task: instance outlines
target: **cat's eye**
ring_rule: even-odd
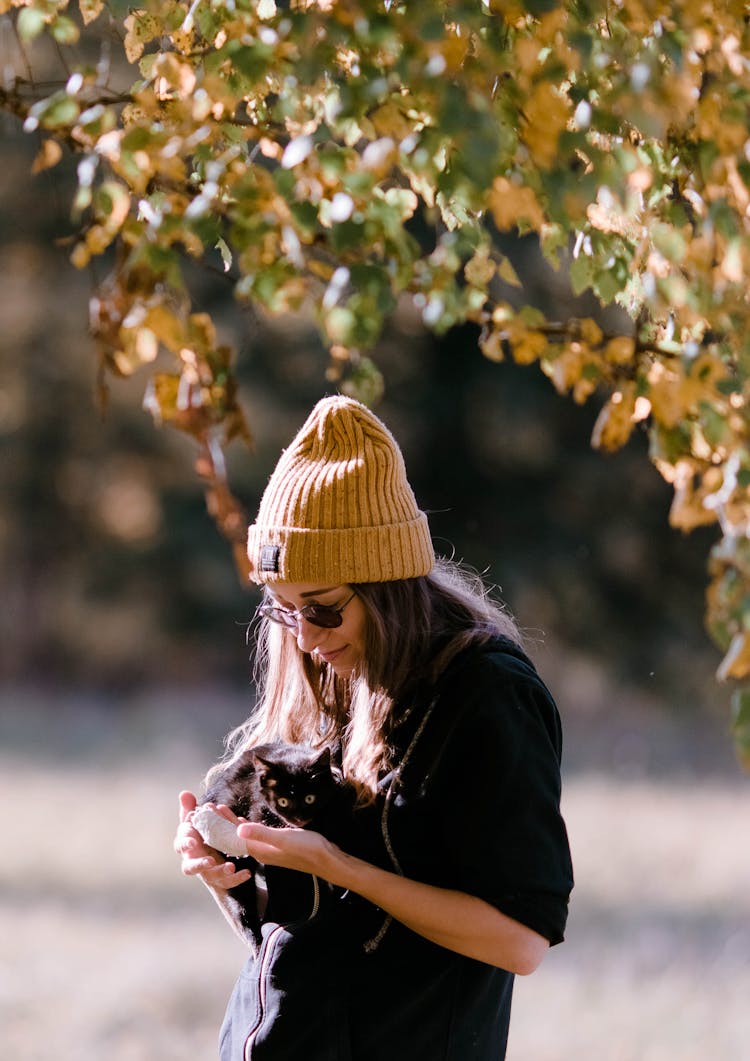
[[[317,797],[313,794],[309,794],[305,796],[305,803],[309,805],[315,802],[316,798]]]
[[[278,805],[283,808],[289,807],[290,802],[289,798],[284,797],[280,797],[277,801]]]

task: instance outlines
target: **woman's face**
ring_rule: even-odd
[[[341,625],[333,628],[325,628],[314,625],[303,616],[297,615],[297,626],[288,630],[289,635],[296,638],[299,649],[303,652],[316,655],[331,666],[339,677],[349,677],[364,655],[366,613],[362,601],[347,584],[330,585],[306,583],[276,583],[267,587],[271,604],[292,612],[298,612],[306,606],[313,604],[332,606],[341,610]]]

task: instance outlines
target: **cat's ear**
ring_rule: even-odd
[[[312,762],[310,767],[330,767],[331,753],[329,747],[324,747],[319,754]]]
[[[251,751],[253,758],[256,762],[265,766],[271,766],[276,764],[277,760],[277,754],[278,749],[272,744],[255,746]]]

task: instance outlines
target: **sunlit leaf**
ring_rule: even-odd
[[[592,445],[596,448],[609,452],[619,450],[628,440],[633,430],[635,405],[636,397],[634,384],[614,393],[602,409],[595,423],[592,435]]]
[[[22,41],[27,43],[32,41],[44,30],[47,20],[43,11],[35,7],[23,7],[19,13],[16,25],[19,36]]]
[[[62,149],[59,143],[49,138],[44,140],[42,145],[32,165],[32,173],[37,173],[55,166],[62,159]]]
[[[104,0],[79,0],[79,6],[84,24],[87,25],[98,17],[104,8]]]

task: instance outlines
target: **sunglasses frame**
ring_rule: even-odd
[[[308,623],[321,629],[335,629],[341,626],[343,622],[343,611],[354,598],[356,594],[353,590],[350,596],[341,606],[312,603],[304,606],[300,609],[286,609],[279,606],[266,603],[260,605],[257,611],[257,615],[290,629],[298,629],[300,619],[304,619]],[[315,620],[310,613],[316,610],[322,610],[326,614],[336,617],[336,621],[329,623],[325,622],[321,623]]]

